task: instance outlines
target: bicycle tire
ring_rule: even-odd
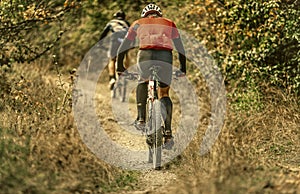
[[[111,92],[112,92],[111,96],[113,97],[111,98],[118,98],[121,102],[125,102],[126,98],[126,93],[127,80],[125,78],[121,78],[116,82],[115,86]]]
[[[159,169],[161,168],[162,148],[162,137],[163,139],[162,131],[162,126],[161,109],[161,105],[160,101],[156,99],[157,100],[154,100],[150,106],[152,106],[152,109],[149,115],[149,124],[150,130],[149,130],[151,134],[149,135],[151,139],[151,144],[149,147],[149,160],[151,163],[151,158],[152,160],[154,169]]]
[[[124,78],[123,77],[122,83],[120,95],[120,98],[121,102],[125,102],[126,98],[127,86],[127,80]]]

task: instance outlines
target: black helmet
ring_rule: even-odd
[[[114,13],[113,17],[116,18],[118,18],[125,19],[126,15],[125,14],[122,10],[117,11],[116,13]]]

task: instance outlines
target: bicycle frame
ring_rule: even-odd
[[[153,101],[155,100],[153,99],[158,99],[157,88],[158,82],[159,78],[157,74],[158,72],[158,68],[154,68],[157,66],[155,66],[149,70],[154,69],[151,76],[150,77],[148,85],[148,100]]]

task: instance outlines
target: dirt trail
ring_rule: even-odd
[[[112,99],[108,87],[107,79],[100,77],[97,85],[87,80],[78,84],[78,96],[81,96],[75,104],[75,113],[81,120],[78,126],[84,141],[91,150],[94,153],[102,158],[114,158],[110,162],[119,164],[120,162],[128,162],[130,166],[136,167],[132,164],[136,161],[145,160],[136,166],[141,174],[134,189],[134,192],[129,188],[127,192],[123,191],[122,193],[164,193],[167,191],[166,187],[170,184],[174,184],[178,178],[174,171],[165,166],[161,171],[151,170],[151,164],[148,164],[146,157],[143,159],[140,158],[128,160],[131,151],[148,151],[145,140],[145,136],[135,129],[132,124],[136,115],[135,94],[134,87],[128,86],[129,90],[129,94],[126,102],[122,102],[118,99]],[[173,117],[173,125],[174,133],[176,133],[176,128],[178,128],[178,122],[176,121],[180,115],[179,101],[175,94],[173,101],[174,110]],[[117,145],[116,144],[126,150],[127,148],[128,156],[126,152],[118,155],[119,150],[112,147]],[[164,150],[163,153],[163,157],[167,158],[166,156],[171,157],[174,153]],[[99,127],[97,126],[96,119],[104,132],[99,135]],[[107,136],[107,138],[111,143],[105,144],[102,136]],[[132,157],[138,157],[137,155],[133,154]],[[84,92],[79,88],[84,88]],[[92,114],[96,111],[96,116]],[[192,116],[187,115],[187,119]]]
[[[96,90],[97,113],[101,121],[101,124],[112,140],[116,142],[120,145],[129,149],[138,150],[146,150],[147,148],[145,141],[145,137],[139,132],[135,130],[134,126],[132,124],[134,120],[136,113],[136,107],[134,99],[135,92],[133,91],[129,94],[129,98],[123,103],[118,99],[111,99],[109,89],[108,91],[107,82],[99,83]],[[175,173],[167,169],[163,169],[159,171],[154,170],[150,169],[140,170],[141,175],[135,188],[134,191],[125,191],[121,192],[121,193],[163,193],[166,189],[167,185],[177,180],[177,177]],[[119,111],[122,109],[127,108],[127,111]],[[116,193],[120,193],[119,191]]]

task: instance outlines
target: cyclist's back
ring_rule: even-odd
[[[101,40],[106,37],[109,33],[111,33],[109,49],[108,54],[109,61],[108,66],[109,80],[109,87],[112,92],[114,85],[116,81],[115,65],[117,53],[119,47],[124,39],[130,25],[128,21],[125,19],[126,17],[125,13],[121,10],[118,10],[113,16],[114,18],[107,23],[105,27],[100,36],[100,40]],[[129,65],[129,60],[127,55],[126,57],[126,61],[125,63],[128,68]]]
[[[139,40],[139,49],[142,50],[152,49],[159,50],[173,50],[173,45],[172,40],[178,38],[179,36],[176,26],[171,20],[154,15],[144,18],[142,18],[136,21],[132,24],[133,28],[130,28],[128,34],[127,38],[130,40],[134,40],[136,36]]]
[[[112,19],[107,25],[109,29],[112,34],[112,41],[117,41],[121,43],[125,36],[127,32],[129,27],[129,23],[125,20],[115,18],[117,19]]]

